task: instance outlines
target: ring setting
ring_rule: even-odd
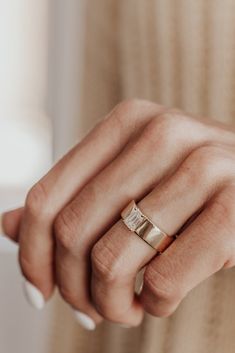
[[[149,245],[159,253],[161,253],[166,250],[166,248],[174,241],[174,237],[168,235],[163,231],[146,216],[139,208],[133,199],[125,208],[121,213],[122,220],[129,230],[136,234]]]

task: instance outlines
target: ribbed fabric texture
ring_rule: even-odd
[[[136,97],[148,99],[170,106],[174,106],[193,113],[211,117],[229,123],[235,120],[235,0],[87,0],[87,22],[83,92],[83,103],[81,109],[84,132],[103,116],[120,100],[129,97]],[[178,353],[235,353],[235,269],[230,269],[219,273],[202,283],[187,296],[173,316],[165,319],[153,318],[147,315],[141,327],[134,329],[123,329],[107,323],[102,324],[96,331],[91,333],[79,328],[66,306],[59,301],[55,314],[50,353]]]

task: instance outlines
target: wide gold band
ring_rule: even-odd
[[[174,239],[174,236],[169,236],[164,232],[157,226],[145,215],[141,211],[133,200],[132,200],[122,212],[121,216],[124,223],[128,228],[130,230],[138,235],[142,239],[146,242],[159,253],[161,253],[171,244]]]

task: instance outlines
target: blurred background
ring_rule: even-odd
[[[137,97],[155,101],[167,106],[174,106],[201,116],[212,116],[219,121],[233,123],[235,114],[235,76],[234,72],[235,0],[214,1],[196,0],[98,0],[0,0],[0,212],[22,204],[28,190],[51,166],[63,154],[82,137],[95,121],[106,114],[117,102],[130,97]],[[117,353],[122,351],[135,352],[235,352],[234,329],[235,308],[234,304],[234,270],[217,275],[191,293],[176,315],[166,320],[148,319],[137,329],[125,332],[106,322],[91,333],[81,329],[73,318],[68,305],[53,299],[42,312],[35,311],[28,306],[22,292],[22,281],[17,262],[17,248],[0,235],[0,353],[61,353],[88,352]]]
[[[0,212],[23,204],[24,197],[28,189],[49,169],[53,162],[68,150],[78,139],[80,134],[79,105],[79,90],[82,72],[82,54],[84,31],[83,21],[85,8],[83,0],[71,0],[67,1],[59,0],[0,0],[0,158]],[[0,239],[0,353],[43,353],[47,351],[48,343],[48,338],[53,319],[53,300],[43,312],[37,312],[30,308],[24,298],[22,291],[22,281],[17,262],[17,247],[1,236]]]

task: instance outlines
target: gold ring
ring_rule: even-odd
[[[175,238],[174,236],[169,236],[156,225],[145,215],[142,212],[136,204],[133,199],[125,208],[121,213],[122,220],[129,230],[135,233],[142,239],[146,242],[159,253],[161,253],[172,243]]]

